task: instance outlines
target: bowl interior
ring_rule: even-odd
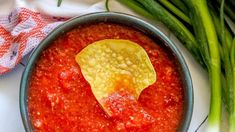
[[[22,76],[20,88],[20,109],[23,122],[26,131],[33,131],[33,130],[28,114],[28,103],[27,105],[28,89],[29,83],[35,64],[40,56],[42,51],[46,48],[55,40],[61,35],[75,28],[85,24],[89,24],[101,22],[108,22],[120,24],[131,27],[135,29],[139,30],[144,33],[159,44],[168,50],[173,56],[178,66],[182,82],[183,82],[184,96],[184,109],[183,113],[184,113],[180,126],[177,131],[187,131],[188,127],[189,127],[192,115],[193,107],[193,92],[192,83],[189,71],[183,57],[179,51],[176,47],[160,30],[144,21],[133,16],[128,15],[119,13],[112,13],[102,12],[100,13],[94,13],[71,19],[58,27],[47,36],[34,51],[31,55],[27,65]]]

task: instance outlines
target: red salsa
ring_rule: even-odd
[[[43,51],[34,69],[30,83],[28,102],[28,106],[29,114],[34,130],[39,132],[48,131],[70,131],[129,131],[146,131],[159,132],[176,131],[180,124],[183,112],[183,90],[177,66],[172,56],[162,47],[143,33],[132,28],[112,23],[98,23],[79,27],[67,33],[56,40],[47,49]],[[82,75],[81,70],[75,59],[75,55],[88,45],[96,41],[105,39],[125,39],[130,40],[139,44],[146,50],[157,74],[157,81],[142,92],[137,101],[124,92],[118,93],[123,98],[115,98],[120,96],[115,95],[107,100],[107,104],[114,116],[111,117],[106,114],[95,98],[89,85]],[[129,98],[130,104],[125,102],[124,98]],[[128,108],[125,110],[121,110],[116,108]]]

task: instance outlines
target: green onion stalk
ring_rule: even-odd
[[[180,0],[168,0],[179,9],[185,13],[186,15],[188,10],[185,4]]]
[[[230,127],[230,132],[235,132],[235,36],[233,39],[231,51],[230,57],[231,59],[232,70],[233,72],[232,71],[233,77],[233,108],[230,114],[229,119],[230,125],[229,129]]]
[[[232,42],[231,36],[228,31],[226,33],[226,30],[224,22],[224,10],[225,0],[223,0],[221,1],[220,14],[220,23],[221,31],[219,35],[218,35],[221,39],[223,50],[223,58],[222,58],[224,70],[225,81],[226,85],[224,85],[223,89],[225,97],[224,101],[229,114],[229,130],[230,132],[234,132],[235,130],[235,96],[235,84],[234,63],[235,59],[234,48],[234,42]]]
[[[62,0],[58,0],[57,3],[57,7],[60,7],[61,6]]]
[[[234,50],[233,43],[232,33],[229,31],[224,22],[224,0],[221,1],[220,13],[220,17],[219,18],[213,6],[211,5],[212,3],[208,4],[210,5],[210,12],[213,19],[214,24],[217,31],[217,35],[219,40],[221,44],[221,50],[220,52],[221,56],[222,68],[223,74],[221,75],[222,81],[222,97],[224,104],[225,107],[228,112],[229,116],[229,130],[230,132],[234,132],[235,130],[234,125],[235,127],[234,104],[235,100],[234,95],[235,95],[234,90],[235,92],[235,86],[234,84],[235,80],[235,76],[233,71],[234,67],[234,63],[235,59],[233,51]]]
[[[187,16],[179,9],[172,4],[167,0],[158,0],[159,2],[160,3],[172,12],[180,18],[185,22],[189,24],[191,24],[190,19],[187,17],[189,16]]]
[[[146,10],[143,6],[134,0],[118,0],[118,2],[119,2],[127,6],[127,7],[131,7],[132,10],[138,14],[143,15],[141,16],[146,16],[144,17],[150,19],[155,20],[159,20],[155,18],[152,14],[147,11]],[[108,1],[110,0],[106,0],[106,2]]]
[[[207,43],[206,47],[208,47],[208,51],[204,51],[204,53],[208,53],[208,55],[204,54],[208,61],[207,69],[208,69],[210,79],[211,91],[210,111],[208,117],[208,122],[207,131],[210,132],[219,132],[220,130],[221,110],[222,101],[221,100],[221,68],[220,55],[219,48],[220,46],[217,37],[216,32],[213,21],[208,9],[207,2],[206,0],[182,0],[191,8],[190,11],[190,16],[193,20],[197,20],[197,24],[193,24],[194,30],[197,31],[199,27],[197,26],[198,22],[201,26],[202,25],[201,29],[204,29],[205,35],[206,36],[198,35],[198,40],[203,39],[204,41],[206,37],[206,43]],[[199,34],[199,31],[198,33],[195,34]]]

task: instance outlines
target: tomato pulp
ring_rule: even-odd
[[[47,49],[43,51],[34,69],[30,82],[28,100],[28,108],[30,120],[35,131],[160,131],[158,132],[176,131],[180,124],[183,112],[183,88],[176,62],[174,60],[173,56],[166,51],[165,49],[143,33],[132,28],[117,24],[111,23],[98,23],[96,24],[85,25],[72,30],[54,41]],[[124,120],[119,120],[113,117],[109,117],[103,110],[95,98],[88,83],[84,78],[78,65],[75,60],[75,55],[88,45],[96,41],[104,39],[125,39],[130,40],[139,44],[145,49],[157,74],[157,80],[155,83],[144,90],[136,102],[138,107],[137,109],[143,109],[149,116],[149,120],[145,120],[148,125],[136,125],[126,126],[128,125],[125,121],[131,120],[129,118]],[[134,123],[138,122],[138,120],[134,120]],[[136,115],[141,115],[141,113]]]

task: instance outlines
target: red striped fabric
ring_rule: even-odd
[[[37,12],[35,12],[25,8],[18,8],[13,11],[7,16],[0,18],[0,75],[10,71],[13,68],[20,62],[25,55],[26,55],[39,44],[42,39],[52,30],[56,27],[62,23],[62,21],[57,21],[59,20],[52,16],[46,16]],[[59,19],[62,20],[67,20],[65,19]]]

